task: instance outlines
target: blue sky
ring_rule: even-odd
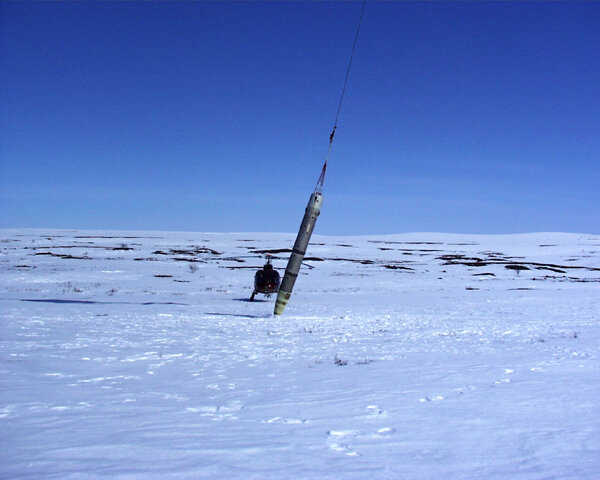
[[[27,227],[214,231],[296,231],[324,160],[360,12],[361,2],[46,2],[0,3],[0,228]],[[367,2],[325,183],[323,208],[316,234],[375,234],[426,231],[466,233],[510,233],[540,231],[600,232],[600,2]]]

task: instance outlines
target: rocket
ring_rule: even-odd
[[[366,0],[364,0],[362,5],[361,12],[356,32],[347,70],[333,128],[329,138],[329,146],[324,164],[318,181],[315,190],[311,195],[293,248],[284,275],[278,294],[274,310],[274,315],[281,315],[283,312],[289,300],[303,260],[323,202],[322,190],[329,157],[331,152],[332,144],[336,130],[341,107],[351,67],[356,45],[365,8]]]
[[[323,195],[318,188],[311,195],[297,236],[292,250],[277,297],[274,310],[274,315],[281,315],[283,312],[290,298],[296,280],[312,234],[323,202]],[[325,166],[320,180],[321,186],[324,175]]]
[[[322,190],[326,173],[328,160],[336,127],[335,125],[330,137],[328,153],[314,191],[311,195],[285,271],[277,297],[274,310],[274,315],[281,315],[283,312],[290,298],[296,280],[312,234],[323,202]]]

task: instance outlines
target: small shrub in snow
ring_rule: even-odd
[[[348,364],[348,362],[343,360],[339,358],[337,354],[334,357],[334,363],[339,366],[344,366]]]

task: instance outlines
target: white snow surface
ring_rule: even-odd
[[[273,317],[274,296],[249,303],[254,273],[264,262],[264,250],[291,249],[294,234],[72,231],[68,230],[0,230],[0,477],[4,479],[114,479],[283,478],[364,479],[599,479],[600,471],[600,235],[550,233],[496,236],[421,233],[357,237],[314,236],[285,315]],[[289,252],[274,253],[274,266],[283,274]]]

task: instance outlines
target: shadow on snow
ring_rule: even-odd
[[[20,301],[27,302],[53,303],[58,304],[115,304],[138,305],[189,305],[184,303],[168,302],[134,302],[112,301],[103,301],[81,300],[59,299],[20,299]]]
[[[272,315],[271,314],[265,315],[258,315],[238,314],[228,313],[210,312],[206,312],[205,315],[218,316],[224,316],[242,318],[250,318],[254,319],[263,318],[268,318]]]

